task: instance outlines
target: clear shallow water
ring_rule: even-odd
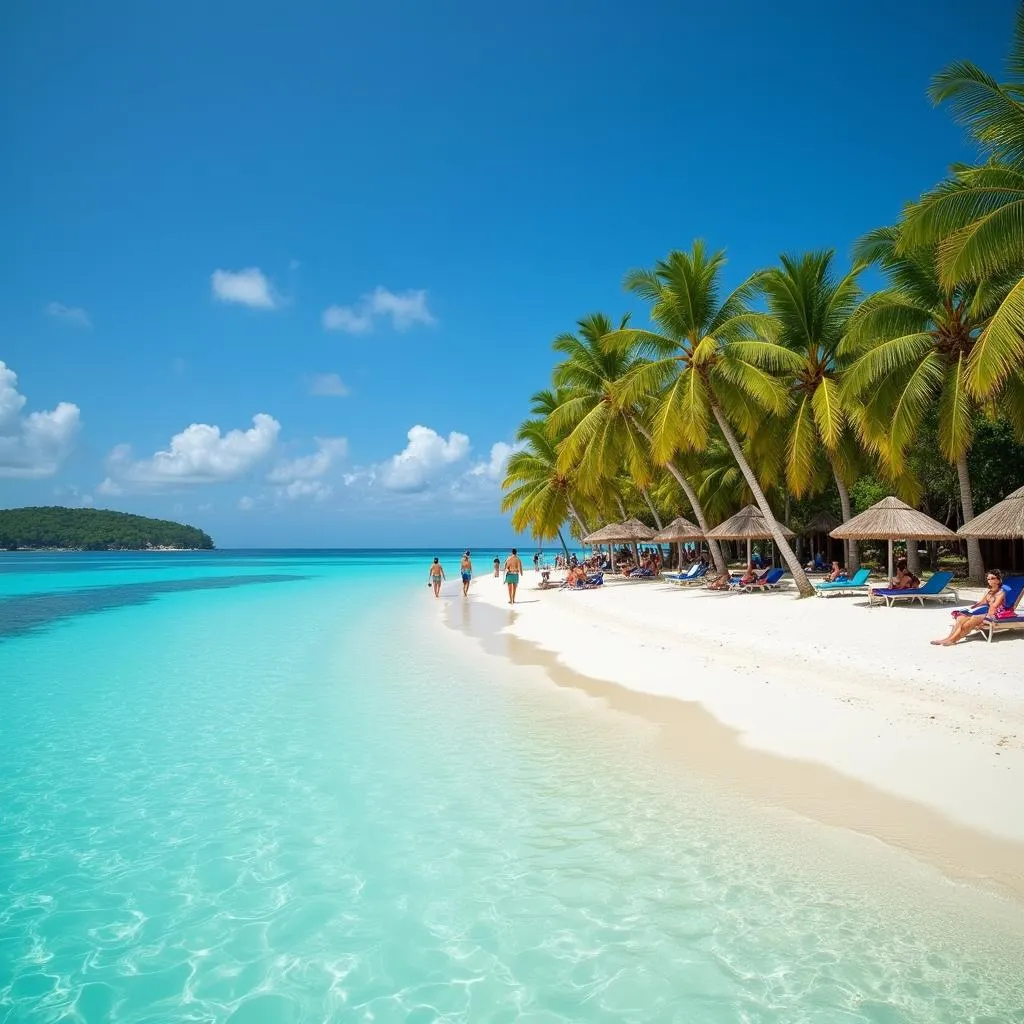
[[[17,555],[0,558],[0,1021],[400,1021],[961,1022],[1024,1021],[1024,920],[981,913],[989,902],[865,845],[855,862],[835,836],[744,807],[668,770],[655,754],[651,729],[486,657],[460,657],[466,640],[438,629],[422,552],[345,554]]]

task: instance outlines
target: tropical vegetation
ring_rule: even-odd
[[[724,288],[725,253],[699,240],[625,276],[625,289],[648,307],[648,327],[591,312],[553,343],[558,360],[548,389],[535,394],[504,480],[504,503],[515,528],[544,540],[560,536],[566,523],[578,539],[608,521],[639,515],[660,526],[663,519],[686,514],[705,531],[751,501],[763,512],[776,547],[804,596],[812,592],[798,556],[778,525],[780,520],[798,527],[826,509],[845,522],[871,500],[893,492],[957,527],[1019,485],[1024,463],[1024,16],[1021,3],[1009,54],[1008,81],[1002,83],[968,61],[955,63],[936,76],[929,92],[935,104],[946,104],[978,149],[978,165],[954,164],[949,177],[906,206],[899,223],[866,231],[845,265],[832,250],[780,256],[779,265],[754,271],[729,293]],[[968,575],[979,581],[984,572],[980,545],[974,540],[967,545]],[[886,279],[878,290],[865,290],[868,269]],[[858,562],[858,545],[850,541],[845,558],[852,569]],[[712,544],[712,555],[720,570],[726,566],[722,552]]]
[[[156,548],[211,549],[215,546],[210,536],[195,527],[113,511],[87,508],[43,507],[26,507],[0,510],[0,549],[142,550]]]

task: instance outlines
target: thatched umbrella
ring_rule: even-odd
[[[600,545],[621,539],[622,528],[621,524],[611,523],[583,538],[583,543],[588,544],[593,546]]]
[[[769,540],[773,539],[768,523],[760,509],[753,505],[747,505],[729,519],[708,531],[707,535],[708,539],[731,540],[747,540],[747,564],[751,561],[752,539]],[[796,535],[783,524],[778,522],[778,526],[784,537],[791,539]]]
[[[893,541],[898,540],[944,540],[957,539],[957,535],[946,526],[894,497],[890,496],[880,501],[844,524],[831,531],[831,536],[838,539],[864,540],[869,539],[884,539],[888,541],[888,566],[890,579],[894,574],[893,555]]]
[[[1024,485],[960,528],[957,532],[959,536],[1007,540],[1024,538]]]
[[[675,519],[659,532],[655,534],[652,540],[659,543],[676,543],[681,544],[686,541],[704,539],[704,533],[697,525],[691,522],[684,517],[680,516]],[[682,559],[680,553],[680,566]]]
[[[636,518],[631,518],[620,524],[610,524],[583,539],[585,543],[609,544],[612,549],[612,564],[614,569],[614,549],[612,545],[617,542],[628,542],[634,545],[639,541],[648,541],[654,538],[654,531]]]

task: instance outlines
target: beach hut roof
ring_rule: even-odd
[[[653,541],[669,543],[700,539],[704,536],[703,531],[695,524],[683,517],[679,516],[651,538]]]
[[[654,537],[655,531],[636,518],[630,518],[620,525],[624,535],[617,539],[628,541],[651,541]]]
[[[612,523],[605,526],[583,538],[583,543],[593,545],[604,544],[620,540],[622,533],[622,524]]]
[[[1024,537],[1024,485],[960,528],[957,533],[962,536],[1002,539],[1014,539]]]
[[[894,497],[889,496],[830,532],[833,538],[858,540],[871,539],[904,540],[909,538],[923,540],[956,539],[956,534],[944,525]]]
[[[840,525],[841,521],[837,518],[827,511],[820,511],[806,524],[805,533],[828,533]]]
[[[767,521],[759,508],[753,505],[747,505],[737,513],[721,524],[708,531],[707,536],[713,539],[740,540],[771,539],[772,536]],[[795,535],[783,523],[777,523],[784,537],[792,539]]]

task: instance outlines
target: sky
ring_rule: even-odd
[[[1001,77],[1015,0],[765,4],[538,0],[496,5],[444,0],[357,4],[345,2],[34,3],[0,4],[0,282],[0,505],[88,505],[183,521],[205,528],[220,546],[477,546],[507,542],[512,532],[499,507],[502,470],[532,393],[549,382],[553,338],[590,312],[647,314],[621,290],[623,275],[699,238],[727,251],[730,286],[787,252],[834,247],[842,264],[859,234],[896,218],[903,203],[940,180],[949,163],[973,157],[960,130],[925,98],[929,78],[952,59],[972,59]]]

